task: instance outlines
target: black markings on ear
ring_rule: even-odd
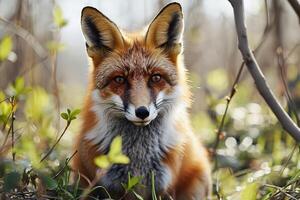
[[[181,17],[179,13],[174,13],[169,24],[167,35],[167,40],[166,45],[169,46],[178,42],[180,35],[181,21]]]
[[[92,17],[88,16],[87,15],[84,19],[85,33],[89,41],[88,42],[86,45],[88,47],[92,46],[100,49],[100,48],[104,48],[104,50],[111,50],[110,48],[103,44],[107,43],[101,33],[101,32],[96,25]]]
[[[87,36],[89,41],[88,42],[92,44],[89,44],[96,47],[100,47],[101,45],[101,35],[99,31],[92,18],[93,17],[86,16],[84,19],[84,23],[86,36]]]

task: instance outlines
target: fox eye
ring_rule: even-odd
[[[125,78],[122,76],[116,76],[114,79],[115,82],[119,84],[123,84],[125,82]]]
[[[161,75],[159,74],[155,74],[151,76],[151,81],[155,83],[159,82],[161,79]]]

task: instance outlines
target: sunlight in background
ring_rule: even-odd
[[[71,180],[69,164],[76,152],[72,148],[76,135],[80,132],[82,121],[94,122],[93,117],[88,108],[83,107],[88,91],[87,86],[89,71],[85,42],[81,29],[80,21],[82,8],[86,6],[94,6],[125,31],[140,30],[149,24],[161,8],[173,1],[169,0],[86,0],[79,1],[65,0],[0,0],[0,200],[3,196],[2,187],[7,195],[16,195],[18,191],[22,200],[25,194],[34,195],[45,192],[58,197],[65,196],[69,199],[79,199],[81,194],[75,180]],[[295,142],[284,130],[258,91],[251,76],[245,67],[237,85],[232,86],[243,59],[239,51],[232,7],[227,0],[180,0],[184,12],[185,28],[183,50],[192,97],[192,103],[189,113],[193,130],[211,155],[214,191],[214,199],[237,199],[250,200],[275,198],[280,200],[283,194],[293,195],[296,199],[300,199],[300,151]],[[254,50],[261,43],[261,51],[256,51],[255,56],[274,94],[296,122],[300,106],[300,27],[297,15],[287,1],[279,0],[244,0],[247,30],[250,48]],[[118,138],[106,156],[99,157],[95,164],[102,169],[117,163],[128,163],[130,156],[122,153],[122,140]],[[268,5],[270,30],[266,25],[266,1]],[[92,106],[92,112],[101,110],[100,103]],[[138,181],[138,177],[128,176],[128,186],[131,179]],[[289,92],[294,104],[285,96]],[[93,135],[98,135],[98,130],[94,126]],[[119,130],[121,135],[127,131]],[[35,187],[37,179],[40,185]]]
[[[86,6],[91,6],[95,7],[102,12],[119,26],[126,30],[140,30],[149,23],[155,15],[159,9],[157,1],[139,0],[130,0],[126,1],[120,0],[105,0],[101,1],[97,0],[88,0],[75,2],[68,0],[61,0],[57,2],[63,10],[64,15],[68,22],[68,26],[62,29],[61,36],[61,42],[65,44],[67,48],[59,54],[59,64],[61,73],[67,82],[81,84],[87,84],[88,67],[85,46],[85,42],[81,32],[80,21],[80,16],[82,8]],[[220,25],[220,22],[223,17],[228,17],[229,22],[232,23],[232,9],[229,2],[226,0],[203,0],[204,13],[207,21],[212,24]],[[259,10],[261,1],[257,0],[245,0],[246,14],[255,15]],[[180,1],[176,1],[181,3],[185,12],[189,7],[190,5],[196,1],[182,0]],[[163,4],[166,4],[173,1],[167,1]],[[72,74],[63,72],[72,71]]]

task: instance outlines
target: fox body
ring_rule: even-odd
[[[104,186],[114,199],[136,199],[130,194],[124,196],[125,191],[121,183],[127,183],[128,175],[142,177],[141,183],[145,187],[139,187],[135,189],[145,200],[151,199],[152,173],[154,174],[154,180],[155,192],[164,199],[192,200],[205,199],[209,196],[211,187],[210,170],[207,154],[205,150],[194,135],[190,126],[189,117],[187,110],[190,104],[190,93],[186,78],[186,70],[183,63],[182,48],[183,16],[181,6],[177,3],[171,3],[161,10],[145,32],[130,34],[121,32],[116,25],[96,9],[91,7],[83,8],[81,23],[86,42],[87,52],[91,61],[91,69],[89,87],[82,115],[83,121],[81,131],[77,138],[75,147],[78,152],[73,161],[73,168],[81,176],[82,184],[86,184],[100,174],[98,185]],[[122,136],[122,152],[130,158],[130,164],[115,164],[106,170],[98,169],[94,163],[95,157],[108,153],[111,142],[118,135]],[[97,197],[104,199],[105,195],[99,192]]]

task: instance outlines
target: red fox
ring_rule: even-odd
[[[207,152],[193,133],[190,124],[188,110],[191,96],[187,81],[182,52],[183,18],[182,7],[177,3],[171,3],[162,9],[150,24],[146,31],[138,33],[126,33],[122,31],[104,15],[96,9],[91,7],[85,7],[82,11],[81,23],[83,34],[86,40],[87,53],[92,64],[86,99],[82,114],[83,122],[75,147],[78,152],[73,161],[73,169],[86,178],[93,180],[99,168],[93,163],[96,156],[108,153],[111,142],[116,136],[120,135],[123,141],[122,152],[130,158],[130,164],[115,164],[103,172],[97,184],[105,187],[113,199],[136,199],[129,194],[124,197],[124,189],[121,183],[127,183],[128,173],[134,176],[142,177],[141,183],[143,187],[138,188],[137,192],[146,200],[152,200],[153,184],[155,188],[155,193],[163,199],[190,200],[200,200],[209,198],[211,190],[211,184],[210,169]],[[98,198],[103,199],[108,198],[99,191]],[[156,174],[152,182],[152,173]]]

